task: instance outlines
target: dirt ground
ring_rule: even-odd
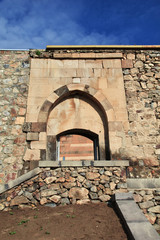
[[[121,223],[119,219],[112,208],[107,206],[105,203],[99,203],[95,204],[91,204],[81,205],[71,205],[55,207],[54,208],[48,207],[44,207],[40,206],[36,209],[15,209],[9,212],[0,212],[0,239],[3,240],[68,240],[126,240],[128,239],[122,227]]]

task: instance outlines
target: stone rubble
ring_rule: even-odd
[[[44,205],[54,203],[56,207],[56,205],[63,205],[76,203],[80,204],[90,202],[107,202],[111,200],[112,195],[116,192],[127,192],[126,188],[119,189],[117,184],[125,184],[126,180],[126,176],[124,173],[124,167],[85,167],[81,168],[75,167],[69,167],[67,168],[59,168],[47,170],[43,169],[43,171],[35,177],[4,193],[0,197],[0,210],[9,210],[14,207],[19,207],[19,205],[25,207],[29,206],[34,208],[38,204]]]
[[[156,230],[160,231],[160,191],[158,190],[148,190],[144,189],[146,190],[135,190],[133,193],[134,199],[135,201],[138,205],[145,215],[146,217],[155,228]]]

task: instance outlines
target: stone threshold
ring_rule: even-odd
[[[144,178],[138,179],[140,178],[136,179],[132,178],[131,179],[127,179],[127,188],[131,190],[132,189],[136,190],[141,189],[155,189],[160,188],[160,178],[146,178],[142,179]]]
[[[33,177],[40,173],[42,171],[39,167],[37,168],[36,168],[26,173],[14,180],[13,181],[9,181],[8,184],[4,184],[0,185],[0,194],[18,185],[27,180],[28,180]]]
[[[148,220],[144,215],[138,206],[135,202],[133,198],[133,194],[131,192],[127,193],[116,193],[115,196],[116,207],[119,215],[122,220],[124,224],[130,240],[160,240],[160,238],[158,234],[154,228]]]
[[[64,161],[53,161],[47,160],[45,161],[39,161],[39,167],[83,167],[87,166],[102,167],[125,167],[129,166],[129,161],[127,160],[99,160],[91,161],[87,160],[75,161],[74,160],[72,161],[68,160]]]

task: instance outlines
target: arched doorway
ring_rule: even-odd
[[[97,153],[94,152],[94,160],[98,160],[110,159],[109,137],[108,134],[108,123],[106,113],[101,103],[91,95],[86,92],[78,90],[73,90],[75,91],[70,91],[66,92],[59,97],[51,106],[48,112],[47,123],[47,159],[54,160],[58,160],[59,157],[58,152],[58,145],[57,145],[59,141],[57,137],[62,133],[67,132],[72,130],[72,134],[78,135],[77,134],[87,138],[91,139],[94,144],[93,151],[98,148]],[[90,138],[88,132],[92,132],[96,136],[93,141],[93,136]],[[78,129],[77,131],[75,134],[75,129]],[[98,143],[95,142],[99,139]],[[83,135],[79,128],[84,134]]]

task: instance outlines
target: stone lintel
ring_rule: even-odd
[[[123,58],[122,53],[98,53],[91,52],[87,53],[53,53],[53,57],[56,59],[121,59]]]
[[[14,180],[8,182],[8,184],[4,184],[0,186],[0,194],[16,186],[29,179],[35,176],[41,172],[41,169],[38,167],[26,173]]]
[[[39,167],[83,167],[87,166],[104,167],[124,167],[129,166],[129,162],[128,160],[120,161],[122,160],[113,161],[115,160],[107,161],[108,160],[92,161],[87,160],[81,161],[68,161],[70,160],[64,161],[52,161],[46,160],[48,161],[39,161]]]

